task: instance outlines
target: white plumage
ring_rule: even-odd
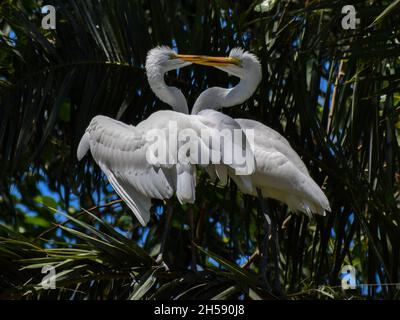
[[[325,195],[309,174],[306,166],[284,137],[274,130],[257,121],[245,119],[235,119],[243,130],[254,130],[254,143],[251,147],[254,151],[256,166],[254,174],[246,176],[242,175],[238,176],[232,169],[222,165],[209,166],[206,168],[209,174],[218,176],[222,183],[226,183],[228,175],[233,179],[242,192],[256,196],[259,188],[263,196],[278,200],[286,204],[294,211],[300,211],[310,215],[316,213],[324,215],[326,211],[330,211],[329,202]],[[203,114],[211,109],[215,110],[240,104],[247,100],[255,91],[262,78],[262,72],[261,65],[256,56],[240,48],[234,48],[226,59],[200,56],[192,62],[215,67],[230,74],[240,78],[239,84],[232,88],[211,87],[200,94],[193,107],[192,114]],[[178,96],[181,106],[171,100],[171,91],[166,90],[164,81],[160,81],[160,75],[164,74],[158,70],[158,79],[148,77],[151,86],[156,94],[160,99],[169,104],[177,111],[186,113],[188,109],[186,103],[182,101],[182,96]],[[157,65],[163,65],[166,63],[159,57],[165,57],[171,49],[165,47],[158,47],[149,52],[146,67],[147,71],[158,69]],[[208,117],[213,117],[213,114],[208,114]]]
[[[324,215],[326,211],[331,211],[328,199],[320,188],[311,177],[304,163],[285,138],[277,132],[257,121],[245,119],[235,119],[244,131],[253,130],[255,139],[253,147],[256,164],[255,172],[248,176],[238,176],[229,168],[222,169],[233,179],[242,192],[256,196],[257,188],[261,190],[263,196],[275,199],[287,204],[290,209],[303,212],[310,216],[312,212]],[[220,57],[213,61],[213,57],[207,57],[196,62],[196,63],[213,66],[223,71],[240,78],[239,84],[231,88],[212,87],[201,93],[194,105],[192,113],[197,113],[207,109],[217,109],[241,104],[253,94],[262,78],[262,70],[260,62],[256,56],[239,48],[233,48],[224,64]],[[214,168],[221,171],[221,165]],[[225,173],[222,182],[226,181]]]
[[[325,215],[325,211],[330,211],[329,202],[320,188],[310,176],[304,163],[286,140],[276,131],[255,121],[244,119],[236,119],[243,129],[255,129],[254,153],[256,161],[256,168],[254,174],[238,177],[229,169],[230,175],[237,184],[241,191],[256,196],[257,194],[257,188],[260,188],[263,196],[275,199],[287,204],[290,209],[303,212],[310,216],[313,213]],[[248,180],[244,184],[242,180]],[[253,186],[248,189],[249,185]]]
[[[221,149],[217,150],[204,139],[201,134],[202,130],[211,131],[225,129],[231,130],[240,129],[239,125],[229,117],[212,110],[207,110],[207,116],[211,112],[216,113],[214,117],[199,115],[193,116],[167,110],[153,113],[149,118],[134,126],[128,125],[105,116],[97,116],[93,118],[79,144],[77,151],[78,161],[90,150],[93,158],[105,174],[114,189],[130,208],[142,225],[146,225],[150,218],[151,198],[160,199],[169,199],[175,194],[181,203],[193,203],[195,199],[196,173],[195,167],[197,159],[189,159],[185,156],[177,154],[173,161],[166,163],[150,163],[145,155],[152,142],[145,138],[149,131],[156,128],[166,137],[168,147],[175,137],[170,137],[169,120],[176,121],[178,133],[189,128],[196,136],[188,141],[175,141],[178,150],[185,144],[189,144],[189,150],[206,149],[206,154],[211,155],[212,151],[221,152],[226,145],[221,145]],[[227,165],[233,170],[238,167],[234,164]],[[250,172],[255,167],[250,167]]]
[[[134,127],[104,116],[97,116],[92,119],[78,146],[77,155],[79,160],[89,151],[108,179],[113,188],[131,209],[142,225],[146,225],[150,218],[151,198],[168,199],[175,194],[181,203],[193,203],[195,199],[196,173],[195,161],[184,161],[178,157],[173,164],[150,164],[145,157],[150,144],[145,138],[147,132],[155,128],[164,132],[165,136],[169,139],[168,123],[172,120],[178,124],[178,132],[189,128],[195,132],[197,144],[211,153],[209,142],[202,140],[201,129],[217,133],[223,129],[234,130],[254,130],[255,144],[251,146],[254,151],[255,163],[249,161],[242,165],[227,164],[223,158],[221,164],[206,166],[207,171],[212,174],[216,173],[222,182],[226,182],[229,175],[243,192],[257,196],[257,189],[261,190],[263,196],[273,198],[285,203],[293,210],[299,210],[309,215],[311,212],[322,214],[330,210],[329,203],[323,192],[310,176],[306,166],[284,137],[272,129],[256,121],[244,119],[235,119],[211,109],[216,109],[241,104],[253,94],[261,79],[261,65],[255,56],[241,49],[233,49],[225,64],[221,58],[215,58],[215,66],[212,57],[183,56],[177,54],[167,47],[158,47],[149,51],[146,62],[147,75],[151,88],[162,101],[171,105],[175,111],[158,111]],[[165,72],[189,65],[193,62],[213,66],[241,78],[237,86],[228,89],[216,87],[205,90],[196,101],[191,115],[188,115],[188,107],[185,98],[180,90],[166,85],[163,77]],[[251,172],[251,175],[237,175],[235,170]],[[217,151],[222,154],[227,145],[222,144]]]

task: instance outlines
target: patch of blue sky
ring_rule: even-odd
[[[243,31],[242,37],[243,41],[247,42],[251,37],[251,36],[250,32],[246,32],[248,31],[244,32]]]
[[[36,185],[36,186],[39,190],[41,195],[50,197],[54,199],[57,203],[58,205],[56,209],[67,211],[67,208],[62,208],[59,203],[62,203],[60,195],[58,192],[55,192],[50,189],[48,184],[44,180],[40,180]],[[76,195],[70,194],[70,206],[73,206],[78,207],[79,205],[79,199]],[[64,198],[66,197],[65,190],[65,189],[62,185],[61,188],[61,193]],[[40,169],[40,174],[43,179],[47,179],[47,177],[45,173],[41,170]]]
[[[323,63],[324,70],[327,72],[328,72],[331,66],[331,62],[329,61],[327,61]]]
[[[368,290],[372,287],[376,287],[375,290],[376,293],[380,293],[382,291],[382,287],[380,279],[378,273],[377,274],[376,272],[375,277],[376,284],[369,284],[365,283],[359,284],[361,294],[364,295],[368,295]]]
[[[325,98],[320,95],[318,97],[318,104],[322,106],[323,106],[325,102]]]
[[[337,135],[332,133],[329,137],[333,145],[334,143],[334,145],[337,144],[338,139]],[[339,130],[339,134],[340,133],[343,131]]]
[[[360,284],[359,287],[360,287],[360,291],[361,295],[366,295],[364,296],[368,295],[368,292],[369,286],[365,284]]]
[[[64,234],[64,238],[65,242],[69,244],[69,245],[76,244],[77,242],[75,238],[71,238]]]
[[[171,39],[172,49],[177,51],[178,50],[177,43],[175,38],[173,38]]]
[[[235,261],[237,265],[241,266],[242,265],[246,263],[248,261],[249,257],[244,255],[240,255],[238,259]]]
[[[63,223],[69,219],[64,215],[60,213],[56,212],[54,212],[54,220],[55,218],[56,222],[61,223]]]
[[[12,184],[10,188],[10,192],[12,196],[13,195],[18,198],[21,198],[21,194],[18,189],[16,185],[14,184]]]
[[[332,95],[333,94],[329,95],[329,100],[327,106],[328,106],[328,110],[331,108],[332,104]],[[325,97],[323,98],[324,104],[325,104],[327,97]],[[332,90],[331,91],[332,93]]]
[[[50,249],[54,247],[54,244],[49,241],[50,242],[45,242],[43,245],[45,249]]]
[[[345,226],[345,231],[346,233],[350,230],[349,229],[353,223],[354,221],[354,212],[351,212],[348,218],[348,221],[346,225]],[[344,213],[344,207],[341,207],[340,210],[341,213]],[[354,247],[354,242],[353,245]]]
[[[220,263],[211,257],[208,257],[207,260],[210,264],[218,268],[220,268],[221,264],[220,266]]]
[[[48,196],[52,198],[58,203],[60,200],[60,196],[58,193],[51,190],[50,189],[48,185],[48,184],[41,180],[36,185],[42,195]]]
[[[164,206],[160,205],[159,205],[155,207],[155,211],[156,215],[160,216],[161,215],[164,213]]]
[[[220,18],[220,25],[221,29],[223,29],[227,26],[227,22],[226,19]]]
[[[293,47],[291,48],[298,49],[300,46],[300,39],[298,38],[294,40],[291,45]]]
[[[16,42],[18,38],[17,37],[14,31],[11,30],[8,34],[9,42],[12,46],[16,46]]]
[[[126,231],[118,227],[114,227],[114,230],[118,232],[120,234],[127,238],[130,238],[131,237],[131,233],[130,231]]]
[[[77,195],[75,195],[71,193],[70,196],[69,201],[70,201],[69,205],[75,208],[79,208],[80,203],[79,200],[79,196]]]
[[[381,280],[378,273],[375,274],[375,279],[378,286],[377,285],[376,292],[379,293],[383,290],[382,289]],[[383,268],[382,269],[381,267],[382,271],[384,271]]]
[[[57,237],[61,237],[63,233],[61,228],[57,228],[55,233]]]
[[[111,185],[108,183],[106,186],[106,187],[107,192],[111,192],[110,193],[114,192],[114,191]]]
[[[68,222],[63,225],[66,227],[72,229],[76,228],[75,227],[74,223],[70,222]]]
[[[25,215],[29,217],[33,217],[37,216],[37,213],[31,210],[26,206],[22,204],[17,204],[16,203],[15,208],[21,210]]]
[[[221,235],[224,235],[224,229],[221,223],[219,222],[218,221],[215,225],[216,232]]]
[[[145,244],[147,238],[149,234],[150,230],[149,228],[142,228],[142,232],[137,242],[139,246],[143,248]]]
[[[102,192],[96,192],[98,191],[94,192],[93,191],[92,196],[93,200],[96,205],[100,205],[104,204],[100,202],[105,201],[104,198],[103,196],[102,198]]]
[[[103,216],[103,221],[105,221],[110,224],[114,224],[115,223],[115,219],[113,215],[109,214],[107,214]]]
[[[327,79],[326,79],[323,77],[321,77],[320,80],[320,90],[326,93],[328,88],[328,83]]]
[[[26,216],[33,217],[37,215],[37,213],[31,210],[26,206],[22,204],[18,203],[15,206],[15,208],[20,210],[26,214]],[[11,195],[15,196],[15,198],[20,199],[21,199],[22,196],[20,192],[15,184],[12,184],[10,190]]]

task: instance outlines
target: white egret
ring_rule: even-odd
[[[177,88],[172,87],[167,85],[164,80],[165,73],[171,70],[188,65],[188,61],[193,62],[203,58],[192,55],[178,55],[170,48],[166,46],[158,46],[149,51],[146,58],[146,72],[149,84],[152,90],[159,99],[172,107],[174,111],[189,114],[187,102],[181,91]],[[207,119],[211,123],[213,127],[221,131],[226,127],[233,128],[240,130],[240,125],[231,118],[221,113],[214,110],[204,110],[198,113],[203,119]],[[170,218],[172,211],[167,209],[166,223],[164,229],[159,258],[162,259],[165,244],[170,225]],[[246,155],[252,157],[251,161],[246,161],[246,166],[250,173],[254,171],[254,156],[248,149]],[[211,164],[207,165],[203,165],[207,171],[218,173],[220,165]],[[186,62],[184,65],[176,66],[177,57],[183,58]],[[246,139],[244,133],[242,138]],[[225,148],[222,144],[221,148]],[[225,168],[222,164],[221,168]],[[192,116],[195,118],[198,116]]]
[[[270,220],[269,211],[263,199],[264,197],[276,199],[284,203],[293,211],[305,212],[310,218],[313,213],[324,215],[326,211],[331,211],[328,199],[320,188],[311,177],[304,163],[285,138],[277,132],[257,121],[245,119],[235,119],[244,131],[253,130],[255,138],[253,148],[256,164],[256,170],[252,175],[238,177],[228,168],[220,165],[234,181],[242,192],[248,194],[259,197],[265,220],[266,234],[264,238],[264,245],[260,270],[261,275],[265,278],[265,273],[267,265],[267,251],[270,232],[275,245],[272,247],[274,259],[276,288],[278,292],[282,294],[279,278],[279,248],[276,222]],[[239,48],[233,48],[227,58],[215,57],[205,57],[198,59],[196,63],[215,67],[239,78],[239,83],[232,88],[212,87],[201,93],[194,105],[192,113],[196,114],[205,109],[218,109],[241,104],[252,95],[260,83],[262,76],[261,64],[256,56]],[[225,176],[222,182],[226,182]]]
[[[291,147],[288,141],[276,131],[256,121],[245,119],[235,119],[244,130],[253,130],[255,139],[253,147],[256,163],[256,169],[254,173],[248,176],[236,176],[231,169],[223,165],[207,166],[216,171],[222,182],[227,182],[227,174],[233,179],[242,192],[259,197],[266,222],[266,232],[261,269],[261,275],[265,275],[268,240],[271,229],[271,222],[266,207],[262,201],[263,197],[273,198],[287,204],[292,211],[300,211],[305,213],[309,216],[313,213],[325,215],[325,211],[330,211],[329,202],[323,192],[310,176],[306,166],[298,155]],[[192,62],[199,64],[213,66],[240,78],[239,82],[235,87],[227,89],[218,87],[208,88],[197,98],[191,114],[200,114],[208,110],[215,110],[240,104],[247,100],[255,91],[262,78],[261,66],[257,57],[239,48],[234,48],[230,53],[229,57],[222,57],[192,56]],[[276,228],[272,234],[275,241],[275,269],[278,273],[278,246]],[[163,98],[163,89],[157,90],[152,84],[152,80],[149,76],[149,81],[155,93],[164,101],[170,104],[167,99]],[[172,105],[175,111],[188,112],[185,100],[185,108],[177,108]],[[163,49],[157,48],[152,54]],[[275,277],[278,281],[278,291],[280,287],[278,277]],[[147,59],[152,56],[151,50]],[[157,67],[157,63],[152,65]]]
[[[324,193],[311,177],[304,163],[285,138],[274,130],[257,121],[246,119],[235,119],[240,125],[243,130],[254,130],[254,144],[253,148],[256,161],[256,169],[254,173],[248,176],[238,177],[227,167],[228,174],[235,182],[242,192],[257,196],[257,189],[260,189],[262,196],[275,199],[287,204],[291,210],[305,212],[309,217],[313,213],[324,215],[326,211],[331,211],[329,202]],[[228,58],[214,57],[202,57],[195,60],[196,63],[215,67],[239,78],[239,83],[231,88],[211,87],[200,94],[193,107],[192,114],[196,114],[206,109],[219,109],[241,104],[253,94],[262,78],[261,65],[256,56],[239,48],[233,48]]]
[[[232,170],[223,165],[214,166],[221,180],[225,183],[227,173],[233,179],[242,192],[256,196],[258,188],[261,192],[263,197],[272,198],[287,204],[291,210],[304,212],[309,216],[313,213],[325,215],[325,211],[330,211],[329,201],[320,188],[311,177],[304,163],[285,138],[276,131],[257,121],[246,119],[235,119],[240,125],[243,130],[254,130],[254,143],[253,147],[256,163],[256,168],[253,174],[246,176],[236,176]],[[254,92],[262,79],[261,65],[256,56],[240,48],[233,48],[230,53],[229,57],[215,57],[196,55],[185,56],[193,63],[215,67],[239,78],[239,83],[231,88],[212,87],[202,92],[193,106],[192,115],[203,114],[210,120],[222,113],[211,113],[210,111],[241,104],[249,98]],[[169,57],[175,54],[169,47],[158,47],[149,51],[147,58],[146,67],[149,84],[156,95],[163,101],[172,106],[174,111],[188,113],[188,108],[186,100],[179,89],[168,87],[164,81],[164,73],[171,70],[164,64],[168,63]]]
[[[195,199],[196,171],[194,162],[187,162],[187,158],[177,158],[175,163],[159,164],[148,163],[147,154],[151,144],[146,138],[146,134],[151,130],[156,129],[167,138],[168,142],[172,139],[169,125],[170,121],[175,121],[179,132],[189,129],[196,133],[195,140],[189,142],[194,144],[193,149],[200,147],[207,149],[208,154],[217,151],[223,154],[224,145],[221,145],[219,150],[213,150],[214,146],[210,146],[208,141],[202,140],[201,130],[218,131],[223,129],[232,130],[240,130],[240,126],[232,118],[216,111],[209,110],[205,113],[194,116],[186,114],[187,110],[186,100],[179,89],[166,86],[163,77],[165,72],[185,66],[196,60],[193,56],[179,55],[170,50],[162,50],[153,62],[159,67],[153,69],[150,62],[147,72],[152,87],[164,101],[168,103],[179,112],[166,110],[156,112],[136,126],[128,125],[105,116],[96,116],[92,119],[79,144],[77,151],[78,161],[90,150],[94,159],[106,176],[113,188],[129,207],[143,226],[147,224],[150,218],[151,198],[162,199],[169,199],[174,193],[181,203],[193,203]],[[252,163],[236,164],[228,163],[230,167],[252,172],[254,168]],[[226,145],[230,142],[224,141]]]

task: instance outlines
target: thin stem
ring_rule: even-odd
[[[111,201],[103,205],[94,206],[88,209],[80,211],[77,215],[76,213],[75,219],[79,217],[88,211],[92,211],[98,209],[111,206],[118,203],[122,202],[122,200],[121,199],[117,199],[112,201]],[[35,238],[38,239],[44,237],[42,236],[56,229],[61,226],[63,226],[72,220],[68,219],[62,223],[56,225],[44,231],[39,235]]]

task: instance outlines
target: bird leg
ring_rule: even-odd
[[[279,244],[278,229],[278,225],[277,218],[276,214],[273,214],[273,218],[271,226],[272,232],[271,236],[274,246],[273,244],[272,250],[274,258],[274,262],[275,280],[274,286],[277,292],[278,293],[283,296],[284,294],[281,287],[280,278],[279,256]]]
[[[156,262],[162,264],[166,270],[168,272],[169,268],[166,264],[163,259],[163,257],[165,250],[167,239],[170,229],[173,210],[173,209],[172,205],[167,205],[166,215],[166,219],[160,247],[160,252],[156,259]]]
[[[268,246],[269,240],[271,233],[271,220],[268,214],[269,211],[265,202],[262,195],[261,191],[258,187],[257,190],[258,198],[263,217],[264,217],[265,221],[264,220],[265,235],[264,235],[261,253],[260,274],[265,281],[267,285],[267,287],[270,287],[268,283],[266,275],[266,271],[268,263]]]
[[[271,249],[273,258],[275,277],[275,281],[274,286],[276,291],[281,295],[283,295],[283,292],[281,288],[280,279],[279,256],[279,247],[277,227],[277,218],[274,214],[272,220],[270,216],[270,211],[260,189],[257,188],[257,192],[260,203],[260,206],[263,212],[263,215],[265,219],[264,227],[266,231],[266,233],[264,237],[262,253],[262,258],[260,268],[260,272],[263,278],[266,279],[266,272],[268,261],[268,247],[270,236],[273,243],[273,245]]]
[[[191,267],[192,271],[197,272],[197,263],[196,252],[196,248],[194,244],[196,241],[196,232],[195,227],[194,214],[192,209],[190,209],[189,212],[190,235],[191,241]]]

